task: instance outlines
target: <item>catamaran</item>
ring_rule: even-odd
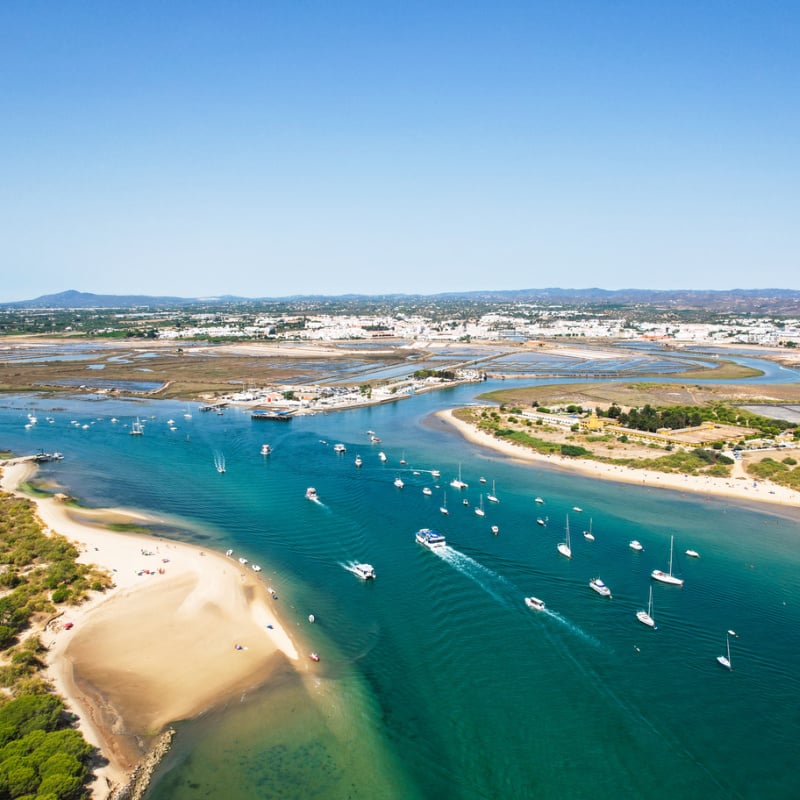
[[[682,586],[685,581],[672,575],[674,535],[671,539],[670,551],[669,570],[667,573],[657,569],[652,571],[651,577],[665,583]]]

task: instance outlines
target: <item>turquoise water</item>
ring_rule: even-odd
[[[267,686],[198,721],[180,724],[175,748],[158,774],[148,800],[203,798],[511,798],[576,797],[787,798],[800,796],[795,760],[800,727],[797,657],[800,650],[800,530],[796,510],[760,509],[641,487],[589,480],[542,467],[509,463],[453,435],[430,412],[470,401],[483,384],[417,396],[392,405],[298,418],[287,424],[251,421],[247,413],[203,414],[180,403],[11,398],[0,411],[0,443],[17,451],[60,450],[66,458],[42,469],[42,476],[89,504],[145,508],[166,518],[165,533],[221,550],[231,548],[264,566],[263,579],[277,589],[276,609],[303,651],[318,650],[320,664],[304,663],[300,676],[286,668]],[[634,612],[646,606],[652,568],[668,566],[670,536],[675,535],[675,572],[686,580],[683,587],[654,584],[655,632],[639,624]],[[436,554],[414,543],[415,530],[433,526],[447,535],[448,549]],[[365,584],[345,568],[352,561],[371,562],[378,580]],[[734,671],[718,666],[728,628],[739,634],[731,643]],[[556,552],[569,514],[573,554],[569,562]],[[485,519],[473,510],[494,479],[500,504],[484,503]],[[600,598],[587,584],[598,574],[613,591],[613,599]],[[130,437],[125,426],[138,416],[147,421],[144,437]],[[546,600],[547,612],[532,612],[522,602],[529,593]],[[460,467],[469,488],[460,492],[448,486]],[[225,455],[226,474],[213,469],[216,451]],[[303,498],[309,484],[319,490],[319,505]],[[263,441],[274,448],[268,459],[258,454]],[[635,537],[645,551],[637,554],[626,546]],[[380,434],[382,444],[369,444],[369,428]],[[591,517],[595,542],[583,539]],[[346,455],[332,452],[337,441],[347,445]],[[687,547],[700,551],[699,560],[684,556]],[[449,517],[438,512],[446,492]],[[29,411],[40,421],[25,430]],[[536,517],[547,515],[548,527],[536,526]]]

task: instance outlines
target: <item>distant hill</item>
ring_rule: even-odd
[[[140,308],[161,309],[191,306],[214,306],[264,302],[288,304],[362,303],[422,303],[451,302],[484,303],[526,303],[555,305],[620,306],[644,306],[671,309],[702,309],[721,312],[790,315],[800,316],[800,291],[788,289],[671,290],[623,289],[623,290],[544,288],[537,289],[459,292],[442,293],[433,295],[409,294],[374,295],[295,295],[288,297],[247,298],[227,295],[215,297],[196,298],[138,295],[101,295],[73,290],[41,296],[32,300],[1,304],[4,309],[133,309]]]

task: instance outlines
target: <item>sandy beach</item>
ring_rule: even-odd
[[[77,607],[70,606],[42,632],[42,641],[48,648],[48,677],[79,718],[81,733],[108,759],[92,789],[94,798],[107,797],[111,789],[124,784],[151,738],[171,722],[189,718],[267,681],[272,671],[298,659],[297,650],[278,619],[272,595],[256,573],[226,555],[144,534],[121,534],[101,527],[112,520],[134,521],[134,515],[118,510],[89,512],[82,509],[83,520],[58,498],[33,499],[44,527],[73,541],[80,551],[79,561],[103,568],[113,575],[114,588]],[[36,471],[32,463],[16,463],[4,466],[0,486],[5,492],[18,493],[18,486]],[[99,525],[84,521],[95,515]]]
[[[437,417],[453,427],[467,440],[507,456],[521,461],[543,463],[553,468],[579,473],[590,477],[689,493],[722,496],[745,502],[768,503],[800,511],[800,492],[764,481],[757,482],[745,477],[741,464],[736,463],[732,477],[722,478],[699,475],[695,476],[661,472],[613,465],[595,461],[539,453],[512,442],[499,439],[455,417],[450,409],[435,413]]]

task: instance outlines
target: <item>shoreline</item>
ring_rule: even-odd
[[[194,717],[239,693],[265,684],[278,666],[298,662],[299,654],[275,610],[273,596],[255,571],[220,553],[147,534],[118,533],[97,525],[112,518],[133,521],[152,518],[120,509],[87,509],[87,514],[98,516],[97,522],[80,521],[81,509],[72,510],[58,499],[26,496],[18,487],[37,471],[32,462],[10,462],[2,467],[1,489],[34,502],[43,530],[63,535],[80,550],[78,561],[105,569],[113,576],[114,586],[77,606],[64,606],[39,632],[48,651],[45,675],[78,718],[77,728],[108,763],[94,770],[95,780],[90,786],[92,798],[102,800],[127,783],[145,755],[149,744],[173,722]]]
[[[434,416],[453,427],[466,440],[511,458],[530,463],[544,464],[553,469],[578,473],[587,477],[674,491],[728,498],[747,503],[778,505],[787,510],[800,511],[800,492],[771,483],[733,477],[720,478],[710,476],[667,473],[557,455],[542,454],[515,443],[501,440],[455,417],[452,409],[435,412]]]

